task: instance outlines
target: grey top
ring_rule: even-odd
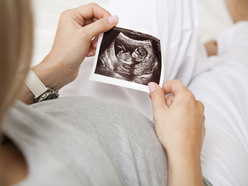
[[[138,185],[157,186],[167,185],[167,160],[165,152],[158,140],[155,133],[153,123],[140,113],[126,106],[93,98],[85,97],[66,98],[49,101],[28,106],[18,102],[13,106],[5,120],[3,128],[5,134],[11,138],[22,151],[28,164],[29,173],[28,177],[16,186],[53,186],[57,185],[64,186],[77,186],[81,185],[90,186],[98,185],[105,186],[134,186]]]

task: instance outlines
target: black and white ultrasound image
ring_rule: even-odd
[[[133,82],[144,85],[148,85],[149,82],[155,82],[159,84],[161,72],[161,52],[160,41],[156,38],[152,36],[142,33],[126,29],[116,27],[111,30],[105,33],[104,34],[100,49],[96,69],[94,73],[110,77],[128,81]]]

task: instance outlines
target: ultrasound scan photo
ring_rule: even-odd
[[[94,73],[100,75],[122,80],[131,82],[147,86],[149,82],[153,82],[160,83],[162,61],[161,63],[161,55],[160,40],[150,35],[135,31],[127,29],[115,27],[111,30],[103,34],[99,51],[97,54],[97,62]]]

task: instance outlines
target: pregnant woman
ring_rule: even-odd
[[[247,25],[247,18],[248,2],[244,0],[228,2],[235,5],[238,1],[240,9],[232,14],[235,22],[246,20],[237,24],[224,33],[225,38],[229,38],[231,42],[220,49],[220,63],[214,67],[207,73],[200,73],[187,82],[189,77],[182,72],[191,91],[186,88],[181,81],[175,80],[166,82],[162,88],[154,83],[149,84],[151,95],[155,124],[145,116],[133,108],[111,101],[87,97],[72,97],[39,102],[35,87],[38,84],[29,84],[31,90],[24,84],[31,59],[32,47],[32,25],[30,5],[29,0],[0,0],[0,60],[1,66],[0,81],[1,85],[0,100],[1,137],[0,160],[0,184],[5,186],[10,185],[76,185],[168,185],[211,185],[208,180],[214,184],[233,185],[245,185],[247,181],[246,173],[247,167],[247,140],[244,140],[247,135],[247,118],[246,113],[248,101],[246,97],[248,90],[244,85],[247,78]],[[118,16],[112,16],[105,10],[94,3],[63,12],[61,16],[53,47],[51,51],[42,63],[32,68],[34,72],[32,81],[49,88],[45,88],[44,94],[53,89],[59,89],[75,79],[82,61],[85,57],[94,54],[97,35],[114,27],[118,21]],[[189,68],[198,66],[190,63],[187,67],[178,69],[178,73],[175,73],[173,65],[168,66],[171,72],[180,75],[180,69],[189,70],[188,74],[197,74]],[[199,98],[203,100],[206,106],[207,126],[209,136],[203,146],[205,131],[205,124],[204,107]],[[180,51],[188,50],[177,48],[185,43],[175,43],[167,49],[168,53],[175,47]],[[181,6],[179,2],[184,3],[185,7],[190,6],[184,1],[173,1],[171,5]],[[165,37],[162,41],[174,42]],[[39,103],[28,106],[35,101]],[[13,102],[17,98],[22,101]],[[165,94],[170,95],[165,100]],[[187,21],[185,28],[190,25]],[[167,6],[163,2],[159,5]],[[200,158],[202,149],[202,163]]]

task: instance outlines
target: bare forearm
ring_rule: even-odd
[[[22,102],[29,105],[34,103],[34,96],[33,94],[27,86],[26,83],[23,87],[21,92],[18,98],[17,99]]]
[[[169,176],[168,180],[169,182],[169,186],[176,186],[180,185],[189,186],[203,186],[203,181],[201,168],[200,155],[196,153],[193,151],[187,150],[187,151],[171,153],[169,151],[168,156],[168,164]]]

